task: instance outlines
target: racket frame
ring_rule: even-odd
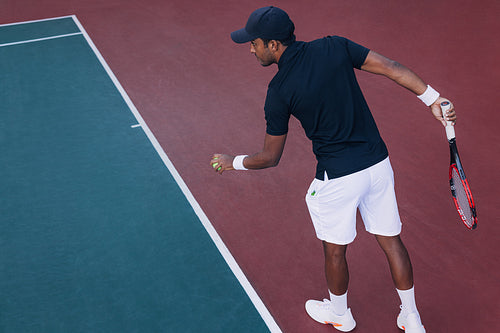
[[[454,203],[462,221],[467,228],[472,230],[477,227],[477,214],[472,194],[463,168],[461,163],[456,144],[456,138],[451,138],[453,139],[448,140],[450,149],[450,158],[449,179],[451,191]],[[464,188],[465,192],[472,215],[473,220],[473,224],[471,225],[467,222],[467,218],[464,213],[462,208],[459,203],[456,196],[456,186],[461,186]],[[455,170],[459,176],[462,184],[455,184],[453,178],[453,170]]]

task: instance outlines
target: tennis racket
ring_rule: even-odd
[[[451,193],[457,210],[465,226],[470,229],[475,229],[477,226],[477,216],[476,209],[473,198],[459,155],[457,148],[454,127],[451,122],[447,122],[446,131],[447,138],[449,143],[450,153],[449,181],[451,189]],[[447,110],[451,107],[450,102],[445,101],[440,104],[443,115],[444,118]]]

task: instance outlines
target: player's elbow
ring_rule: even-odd
[[[280,158],[278,157],[279,158],[275,158],[270,161],[270,165],[268,166],[272,167],[276,167],[279,164]]]
[[[275,167],[279,164],[280,158],[282,156],[278,155],[276,155],[270,154],[266,156],[263,162],[264,162],[266,168]]]
[[[272,157],[265,159],[263,162],[265,168],[267,168],[276,167],[279,163],[279,158],[273,158]]]
[[[399,62],[392,60],[388,60],[387,64],[386,65],[386,76],[396,81],[397,81],[401,78],[406,74],[406,67],[399,63]]]

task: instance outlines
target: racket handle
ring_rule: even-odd
[[[447,124],[445,128],[448,141],[455,138],[455,133],[453,124],[449,121],[446,121]],[[451,107],[451,106],[450,102],[446,101],[445,101],[440,104],[440,105],[443,116],[443,118],[446,118],[446,113]]]

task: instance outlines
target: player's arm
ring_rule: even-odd
[[[274,136],[266,133],[264,141],[264,148],[259,152],[244,158],[242,164],[247,169],[262,169],[276,166],[278,164],[284,149],[287,135]],[[224,154],[214,154],[210,163],[213,168],[220,174],[228,170],[234,170],[233,163],[235,156]]]
[[[370,50],[361,69],[368,72],[380,75],[384,75],[417,95],[421,95],[426,91],[427,86],[423,80],[415,73],[403,65],[382,55]],[[446,123],[439,106],[441,102],[447,100],[447,98],[439,97],[430,107],[435,118],[440,121],[446,126]],[[453,105],[448,112],[446,121],[456,122],[456,117]]]

